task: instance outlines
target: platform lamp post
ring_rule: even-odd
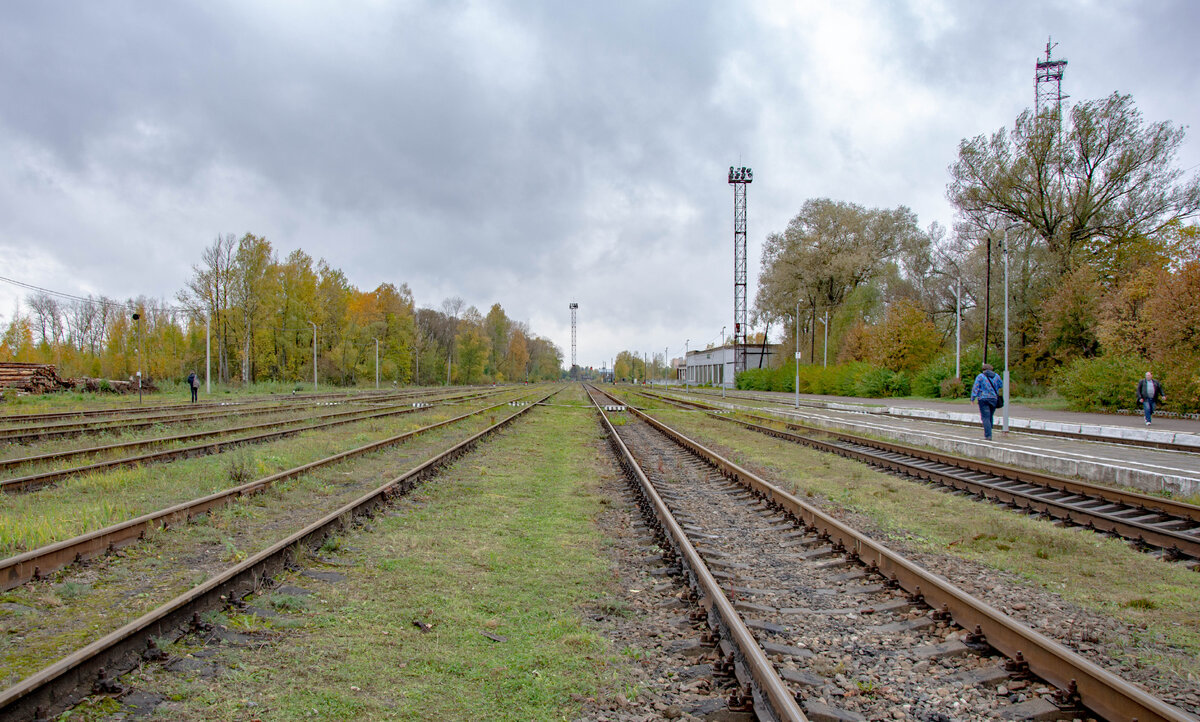
[[[375,346],[375,386],[376,390],[379,390],[380,383],[379,360],[379,342],[378,338],[374,338]]]
[[[684,368],[685,382],[685,392],[689,391],[690,373],[690,368],[688,364],[688,358],[690,339],[685,339],[685,346]]]
[[[206,374],[205,378],[206,386],[206,394],[211,395],[211,311],[206,310]]]
[[[823,368],[827,368],[828,352],[828,309],[826,309],[824,313],[824,317],[822,320],[824,337],[823,338]]]
[[[138,369],[137,374],[138,390],[139,406],[142,406],[142,353],[141,349],[142,343],[142,331],[141,316],[137,311],[132,314],[132,320],[137,322],[138,344],[137,352],[138,360]]]
[[[1009,359],[1009,254],[1009,231],[1016,224],[1010,224],[1005,227],[1003,239],[1004,281],[1004,356],[1003,391],[1005,400],[1002,429],[1006,434],[1009,430],[1009,413],[1011,397],[1010,388]]]
[[[796,305],[795,324],[795,340],[796,344],[795,359],[795,378],[794,382],[795,404],[795,408],[799,410],[799,368],[801,356],[800,347],[799,321],[800,315],[800,301],[798,300]]]
[[[313,353],[314,375],[314,391],[318,390],[317,365],[317,325],[313,322],[309,321],[308,323],[313,327]]]
[[[722,344],[721,373],[721,380],[720,378],[722,393],[722,398],[725,398],[725,385],[724,372],[725,364],[724,357],[725,331],[726,327],[723,325],[721,332]]]

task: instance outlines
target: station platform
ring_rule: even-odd
[[[978,409],[973,403],[915,399],[867,399],[800,394],[800,408],[755,405],[754,400],[731,396],[722,399],[719,391],[706,389],[700,393],[711,403],[790,418],[812,426],[869,435],[988,460],[1005,465],[1177,497],[1200,494],[1200,420],[1156,417],[1152,426],[1146,426],[1142,415],[1099,414],[1052,410],[1016,404],[1009,407],[1009,432],[1002,432],[1003,409],[996,414],[992,441],[983,439]],[[794,405],[794,394],[756,392],[758,396],[783,404]],[[1172,449],[1106,443],[1106,440],[1174,444]],[[1037,430],[1053,431],[1054,435],[1044,435]]]

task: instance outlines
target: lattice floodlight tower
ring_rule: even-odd
[[[576,345],[577,311],[579,304],[575,302],[572,302],[568,305],[571,312],[571,368],[570,373],[573,378],[577,376]]]
[[[734,357],[734,379],[746,369],[745,352],[747,337],[747,235],[746,186],[752,182],[752,170],[747,167],[736,167],[730,166],[728,180],[734,190],[734,317],[733,321]]]
[[[1048,38],[1045,51],[1045,60],[1036,60],[1035,81],[1035,115],[1040,118],[1045,113],[1052,113],[1061,125],[1062,100],[1069,96],[1062,95],[1061,83],[1068,60],[1063,59],[1051,60],[1051,52],[1057,45]]]

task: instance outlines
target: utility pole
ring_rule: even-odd
[[[206,311],[206,374],[205,378],[206,382],[206,394],[211,394],[211,311]]]
[[[314,392],[318,389],[317,351],[317,325],[313,322],[309,322],[313,329],[313,350],[314,382]]]
[[[380,383],[379,362],[379,342],[378,338],[375,338],[375,387],[378,391]]]
[[[138,390],[139,406],[142,405],[142,352],[141,348],[142,344],[142,332],[141,315],[137,312],[133,312],[132,319],[137,323],[138,345],[137,351],[138,361],[138,369],[137,374]]]
[[[823,367],[827,367],[828,353],[828,309],[826,309],[824,313],[823,325],[824,329],[823,350]]]
[[[956,280],[956,364],[955,377],[961,379],[961,277]]]
[[[794,383],[795,403],[795,408],[799,409],[799,368],[801,356],[799,345],[799,324],[800,302],[797,299],[795,319],[795,340],[796,344],[795,359],[795,379]]]
[[[690,373],[690,368],[688,364],[688,358],[690,339],[685,339],[685,355],[684,359],[685,363],[684,367],[685,383],[685,392],[689,391]]]
[[[1003,391],[1005,401],[1003,419],[1003,432],[1007,433],[1009,429],[1009,411],[1011,404],[1009,366],[1009,310],[1008,275],[1009,247],[1008,237],[1009,229],[1007,226],[1004,231],[1003,243],[1004,275],[1004,354]]]
[[[983,358],[982,363],[987,364],[988,339],[990,315],[990,280],[991,268],[990,264],[991,254],[991,238],[990,233],[986,236],[987,247],[986,254],[985,295],[985,324],[983,340]]]

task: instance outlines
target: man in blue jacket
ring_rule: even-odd
[[[977,402],[979,406],[985,439],[992,439],[993,418],[995,410],[998,406],[1003,384],[1001,377],[993,371],[992,365],[984,363],[982,367],[982,371],[975,379],[971,393],[971,400]]]

